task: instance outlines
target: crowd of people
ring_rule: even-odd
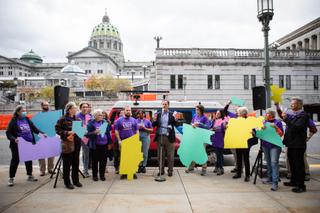
[[[134,118],[130,106],[126,106],[112,125],[107,112],[99,109],[92,110],[90,104],[86,102],[80,103],[79,108],[72,101],[65,105],[65,114],[56,122],[55,129],[61,140],[63,167],[63,179],[66,188],[83,187],[79,180],[79,164],[80,152],[82,149],[83,176],[90,177],[89,170],[92,169],[92,181],[106,181],[105,177],[108,158],[113,161],[116,174],[119,174],[121,147],[122,141],[138,133],[142,144],[143,159],[139,165],[138,173],[146,173],[150,140],[150,134],[156,129],[154,140],[162,146],[162,157],[158,148],[158,163],[162,160],[158,175],[165,175],[165,160],[167,160],[167,173],[169,177],[173,176],[175,145],[176,138],[175,133],[175,128],[179,123],[175,116],[175,112],[169,111],[170,105],[169,100],[162,100],[162,110],[156,112],[150,121],[143,110],[137,111]],[[284,112],[280,108],[279,103],[275,104],[275,109],[266,109],[264,124],[269,123],[283,139],[283,143],[286,147],[288,176],[290,180],[283,185],[293,187],[292,191],[298,193],[307,191],[304,181],[310,180],[309,166],[306,157],[306,150],[307,142],[317,131],[316,125],[303,110],[303,101],[297,97],[292,97],[290,109]],[[219,176],[224,174],[224,138],[230,118],[248,118],[248,109],[244,107],[236,107],[235,113],[228,110],[231,103],[230,101],[224,108],[216,111],[214,119],[209,119],[205,114],[205,107],[199,103],[195,108],[196,112],[191,122],[192,127],[208,129],[216,132],[211,137],[211,142],[216,154],[216,162],[213,171]],[[9,172],[8,186],[13,186],[16,173],[19,164],[18,137],[23,137],[27,142],[35,143],[35,134],[41,134],[46,137],[45,133],[39,130],[26,115],[26,108],[19,105],[15,110],[6,132],[12,154]],[[262,140],[261,144],[267,165],[267,176],[263,183],[270,184],[272,191],[278,191],[279,173],[279,159],[282,149],[272,143]],[[235,168],[230,171],[234,173],[233,179],[241,178],[244,164],[244,182],[250,182],[250,150],[252,146],[258,144],[258,140],[255,136],[256,130],[252,129],[252,137],[248,141],[248,148],[232,149],[235,163]],[[72,121],[81,121],[83,126],[87,130],[85,135],[82,139],[72,131]],[[25,164],[29,181],[38,181],[32,174],[32,161],[26,161]],[[46,172],[46,159],[39,159],[40,176],[44,176]],[[53,174],[54,156],[47,159],[47,170],[49,174]],[[49,112],[49,103],[45,101],[41,103],[42,112]],[[184,172],[188,173],[193,172],[196,165],[193,161]],[[207,163],[201,165],[201,175],[205,176],[207,172]],[[127,175],[120,175],[121,180]],[[111,136],[114,129],[115,138]],[[138,179],[135,173],[133,178]]]

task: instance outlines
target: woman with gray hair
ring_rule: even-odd
[[[82,121],[78,118],[76,118],[77,108],[76,104],[74,102],[70,102],[66,105],[65,110],[66,114],[61,117],[57,122],[56,127],[55,125],[56,133],[61,137],[62,148],[63,170],[63,176],[65,187],[68,189],[74,189],[74,186],[82,187],[82,185],[79,181],[79,157],[81,145],[81,140],[72,130],[72,121]],[[73,185],[71,184],[70,177],[70,169],[72,166],[72,179]]]

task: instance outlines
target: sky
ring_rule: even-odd
[[[163,37],[160,43],[160,47],[167,48],[263,48],[263,38],[262,27],[257,18],[257,0],[199,0],[195,1],[185,0],[59,0],[0,0],[0,55],[12,58],[19,58],[24,53],[32,49],[47,62],[66,62],[68,52],[78,51],[87,46],[93,28],[101,22],[106,10],[111,23],[118,28],[123,45],[125,59],[132,61],[150,61],[155,59],[156,42],[153,38],[157,35]],[[298,28],[319,17],[320,0],[274,0],[274,17],[270,24],[269,41],[273,42]]]

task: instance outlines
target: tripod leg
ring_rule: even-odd
[[[85,177],[82,171],[80,169],[78,170],[82,177],[85,178]]]
[[[57,169],[57,171],[55,181],[53,188],[56,188],[56,186],[59,175],[61,167],[62,159],[60,159],[59,162]]]
[[[257,165],[255,169],[254,168],[255,172],[254,182],[252,183],[256,184],[256,182],[257,176],[259,172],[259,168],[261,167],[262,169],[262,163],[261,165],[262,159],[262,152],[263,151],[259,150],[258,155],[256,161],[257,159]]]
[[[250,175],[251,177],[256,168],[258,162],[260,150],[259,150],[258,154],[256,158],[253,166],[252,165],[252,169]]]
[[[262,170],[263,168],[262,169],[263,165],[263,151],[261,150],[260,164],[260,178],[264,177],[263,176]]]
[[[58,165],[62,159],[62,156],[60,155],[56,164],[53,170],[51,176],[50,174],[50,179],[54,178],[53,177],[53,175],[54,175]]]

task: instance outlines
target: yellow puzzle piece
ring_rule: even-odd
[[[262,128],[264,119],[261,115],[260,117],[256,118],[257,117],[248,117],[247,119],[243,118],[233,118],[229,120],[224,139],[224,148],[248,148],[248,144],[247,142],[249,138],[253,138],[251,133],[253,128]]]
[[[143,159],[143,154],[141,151],[142,144],[139,138],[139,134],[136,134],[122,141],[121,146],[120,170],[120,174],[126,174],[128,180],[132,180],[133,179],[133,175],[138,171],[138,167],[140,163]]]
[[[284,88],[279,88],[279,86],[277,85],[271,85],[271,94],[272,92],[271,100],[272,100],[276,103],[281,103],[282,101],[282,94],[287,90]]]

